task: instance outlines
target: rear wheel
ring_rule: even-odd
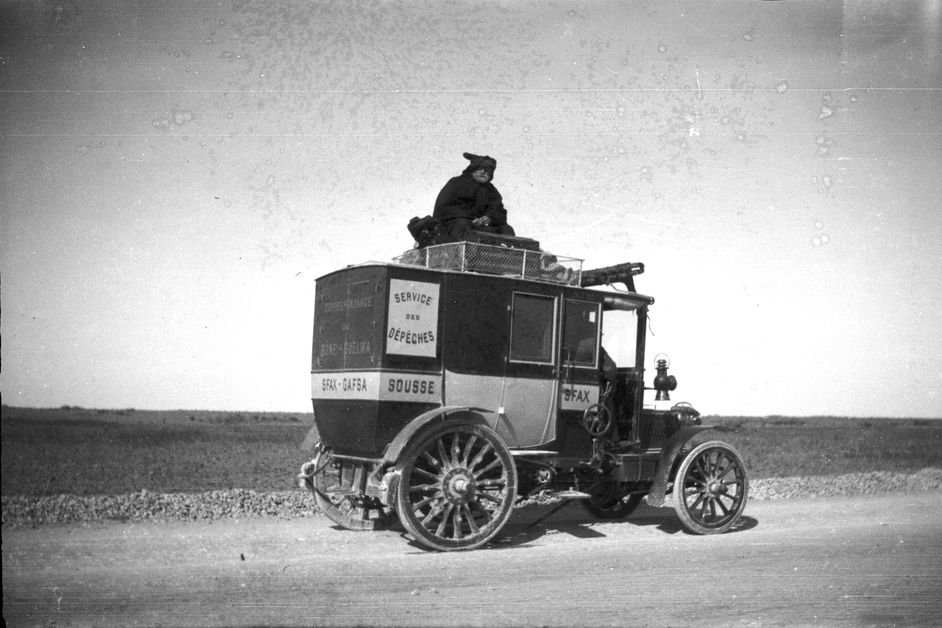
[[[748,482],[745,468],[738,453],[731,445],[718,441],[710,441],[697,446],[683,459],[677,471],[673,486],[674,503],[678,516],[686,529],[697,534],[715,534],[727,531],[738,521],[745,507],[748,491]]]
[[[365,495],[365,484],[369,469],[362,464],[353,463],[333,456],[327,451],[320,451],[313,462],[317,467],[309,483],[318,507],[331,521],[348,530],[372,530],[386,527],[395,519],[377,498]]]
[[[418,435],[414,443],[405,450],[399,466],[400,477],[396,491],[396,509],[403,525],[422,545],[441,551],[471,549],[484,544],[497,535],[510,516],[516,493],[517,477],[513,458],[499,436],[487,426],[460,422],[447,422]]]

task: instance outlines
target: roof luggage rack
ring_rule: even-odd
[[[440,270],[489,274],[578,287],[582,280],[582,259],[559,256],[540,250],[531,250],[509,246],[483,244],[465,241],[451,243],[435,245],[410,250],[393,259],[394,263]]]

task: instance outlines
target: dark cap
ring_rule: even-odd
[[[469,165],[468,170],[473,172],[473,171],[481,168],[492,171],[496,169],[496,160],[488,155],[481,156],[465,152],[463,156],[471,162]]]

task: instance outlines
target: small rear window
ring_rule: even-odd
[[[513,296],[510,359],[517,362],[552,363],[554,350],[555,308],[556,301],[554,297],[516,293]]]

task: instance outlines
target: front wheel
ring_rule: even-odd
[[[748,491],[748,482],[745,468],[738,453],[731,445],[718,441],[711,441],[699,445],[689,452],[679,465],[673,484],[674,503],[677,514],[686,529],[697,534],[716,534],[725,532],[735,525],[745,508]]]
[[[482,545],[497,535],[510,516],[516,494],[517,476],[513,457],[498,435],[487,426],[458,422],[447,422],[418,435],[414,444],[406,448],[398,468],[400,477],[396,491],[397,512],[404,527],[423,545],[439,551],[471,549]]]

